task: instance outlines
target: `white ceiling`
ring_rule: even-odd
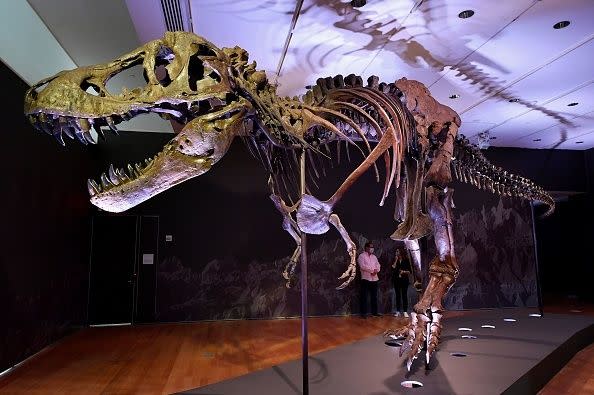
[[[594,147],[594,24],[590,21],[594,15],[594,0],[367,0],[367,5],[357,9],[351,7],[348,0],[303,0],[299,14],[295,14],[298,0],[180,0],[185,18],[192,18],[193,30],[219,46],[242,45],[274,81],[293,19],[297,21],[278,77],[279,91],[282,95],[300,94],[319,77],[338,74],[378,75],[383,81],[393,81],[402,77],[419,80],[427,85],[438,100],[457,110],[463,119],[462,133],[475,137],[479,132],[490,131],[492,145],[537,148],[586,149]],[[158,37],[166,30],[160,0],[113,0],[100,2],[93,0],[27,0],[76,65],[102,62],[116,57],[142,42]],[[461,19],[457,15],[468,8],[476,12],[471,18]],[[565,20],[572,22],[567,28],[556,30],[552,25]],[[452,94],[461,95],[456,99],[449,99]],[[566,105],[573,102],[580,103],[572,107]]]

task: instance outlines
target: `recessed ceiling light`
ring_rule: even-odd
[[[351,3],[351,6],[356,8],[361,7],[367,4],[367,0],[351,0],[350,5]]]
[[[464,11],[463,11],[458,14],[459,18],[464,19],[469,18],[473,16],[475,12],[472,10],[466,10]]]
[[[456,99],[460,97],[460,95],[458,94],[453,94],[448,97],[451,99]]]
[[[576,144],[581,144],[585,142],[582,141],[576,141]]]
[[[571,103],[570,103],[566,106],[575,106],[579,104],[578,102],[573,102]]]
[[[554,28],[555,29],[561,29],[566,27],[570,25],[570,21],[562,21],[557,23],[553,26]]]
[[[539,138],[532,140],[535,142],[539,142],[542,140]]]
[[[514,98],[509,100],[510,103],[514,103],[519,102],[520,99],[518,98]]]

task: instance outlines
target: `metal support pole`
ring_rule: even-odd
[[[543,302],[542,298],[542,294],[540,280],[539,269],[538,248],[536,232],[535,220],[536,222],[534,206],[533,202],[530,202],[531,213],[532,225],[532,230],[534,245],[535,267],[535,271],[537,291],[537,296],[539,312],[543,317],[544,315]]]
[[[309,395],[308,362],[308,308],[307,267],[307,258],[306,235],[304,232],[300,232],[301,242],[301,320],[302,342],[302,373],[303,381],[302,385],[303,391],[303,395]],[[300,166],[301,197],[306,193],[305,180],[305,165],[306,151],[304,148],[301,153]]]

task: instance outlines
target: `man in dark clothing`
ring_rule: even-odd
[[[406,252],[401,249],[397,249],[395,261],[392,265],[393,270],[392,273],[392,281],[396,297],[396,310],[397,308],[396,316],[404,315],[404,317],[408,317],[408,301],[407,292],[409,284],[409,277],[411,270],[410,261]]]

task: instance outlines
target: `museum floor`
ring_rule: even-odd
[[[88,328],[67,337],[30,359],[0,380],[0,394],[79,394],[122,393],[167,394],[203,386],[282,363],[300,357],[300,328],[298,319],[208,322],[181,324],[143,325],[128,327]],[[311,318],[310,323],[310,353],[316,353],[382,333],[386,328],[402,325],[405,320],[387,316],[378,318],[363,319],[352,317]],[[594,394],[594,345],[590,345],[575,356],[542,390],[541,394]],[[594,315],[594,306],[579,306],[572,314]],[[568,313],[568,306],[556,305],[544,311]],[[465,313],[450,313],[450,317],[460,315]]]

